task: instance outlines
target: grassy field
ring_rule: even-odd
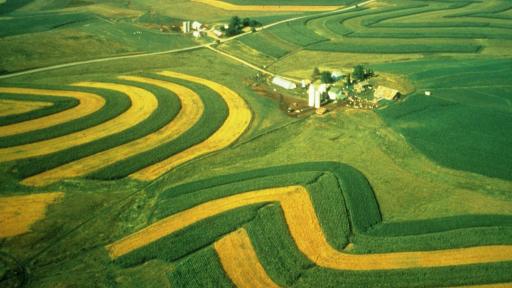
[[[1,74],[72,61],[185,47],[200,44],[189,35],[159,32],[158,25],[177,23],[184,19],[199,20],[210,25],[229,20],[232,16],[251,17],[265,24],[296,16],[308,16],[223,43],[216,48],[280,75],[309,79],[313,69],[350,71],[355,64],[369,64],[376,72],[379,83],[394,83],[407,91],[404,99],[371,112],[331,106],[327,114],[295,118],[281,112],[279,100],[255,92],[256,71],[209,49],[93,63],[0,80],[0,111],[7,111],[0,118],[0,162],[0,250],[0,286],[11,287],[256,287],[454,287],[512,282],[512,211],[511,96],[510,23],[512,5],[506,0],[478,1],[379,1],[337,14],[320,16],[312,12],[226,11],[193,1],[95,1],[8,1],[0,6],[0,28]],[[331,1],[227,0],[235,5],[349,5],[359,1]]]

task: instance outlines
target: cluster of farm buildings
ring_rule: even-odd
[[[272,80],[273,84],[287,90],[297,89],[301,89],[307,94],[308,100],[308,106],[312,108],[324,110],[322,108],[325,104],[342,102],[347,106],[358,109],[373,109],[378,107],[378,103],[383,100],[393,101],[400,98],[400,92],[396,89],[380,85],[374,87],[370,82],[368,78],[360,81],[352,80],[349,74],[345,74],[339,71],[329,72],[333,83],[323,83],[319,80],[314,81],[308,80],[297,81],[276,75]]]

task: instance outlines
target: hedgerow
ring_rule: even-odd
[[[4,99],[21,101],[49,102],[53,104],[50,106],[23,113],[17,114],[13,114],[4,116],[0,116],[0,125],[4,126],[20,122],[39,118],[63,111],[75,107],[79,104],[79,101],[73,98],[68,98],[44,96],[27,95],[1,94],[0,99]]]

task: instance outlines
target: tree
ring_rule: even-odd
[[[322,71],[320,75],[320,79],[322,83],[334,83],[335,80],[333,78],[331,72],[327,71]]]
[[[237,16],[233,16],[230,21],[230,25],[228,26],[232,27],[230,26],[238,28],[240,26],[241,22],[240,18]]]
[[[313,70],[312,75],[312,79],[317,79],[320,75],[320,71],[318,67],[315,67]]]
[[[242,21],[242,26],[245,27],[249,26],[250,24],[250,19],[248,18],[244,18]]]
[[[363,66],[361,65],[356,65],[354,68],[352,75],[354,79],[355,80],[360,81],[365,79],[365,70]]]

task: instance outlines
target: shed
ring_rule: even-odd
[[[400,94],[400,93],[398,90],[383,86],[379,86],[375,91],[374,93],[374,97],[378,100],[384,99],[389,100],[396,100],[399,98]]]
[[[357,93],[362,93],[360,92],[366,91],[366,88],[371,86],[369,82],[367,81],[361,81],[363,82],[358,82],[358,83],[354,85],[354,88]]]
[[[289,89],[288,90],[297,88],[296,87],[296,85],[294,82],[290,81],[278,76],[277,76],[273,78],[272,83],[285,89]]]

